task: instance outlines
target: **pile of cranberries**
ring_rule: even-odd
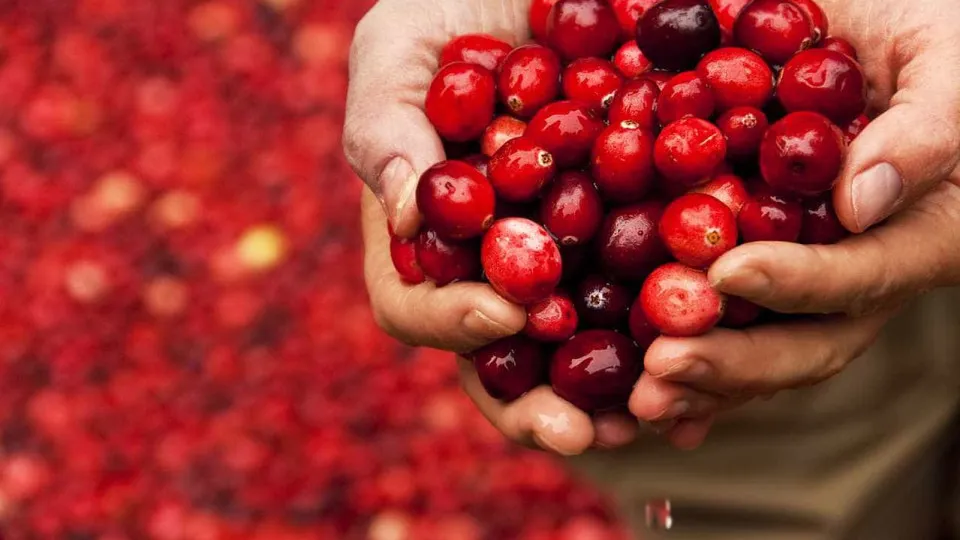
[[[507,402],[548,381],[561,397],[589,412],[623,406],[643,368],[643,353],[658,336],[690,337],[705,334],[716,326],[743,327],[760,320],[762,309],[742,299],[725,297],[710,286],[705,269],[740,243],[766,241],[834,243],[846,235],[831,205],[831,192],[841,169],[848,144],[866,126],[866,82],[852,45],[828,34],[827,16],[812,0],[534,0],[529,17],[536,42],[515,48],[486,34],[459,36],[444,47],[439,69],[426,95],[425,112],[447,145],[449,159],[423,173],[416,194],[424,226],[416,240],[393,239],[392,254],[397,271],[409,283],[484,280],[507,300],[527,307],[528,322],[522,334],[495,343],[471,354],[488,393]]]

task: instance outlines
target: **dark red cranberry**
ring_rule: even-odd
[[[440,63],[441,67],[457,62],[464,62],[479,65],[491,71],[496,71],[501,62],[512,49],[510,45],[492,36],[484,34],[468,34],[454,38],[441,50]]]
[[[712,93],[705,80],[699,77],[696,72],[688,71],[675,76],[662,88],[657,104],[657,115],[661,125],[666,125],[686,117],[691,117],[707,119],[713,115],[715,108],[715,100]]]
[[[645,352],[661,334],[649,321],[643,311],[642,304],[640,296],[637,296],[630,310],[629,319],[629,327],[630,333],[636,344]]]
[[[524,336],[512,336],[502,339],[469,354],[482,384],[488,394],[495,399],[507,402],[515,400],[546,381],[547,375],[547,362],[540,344]]]
[[[762,110],[752,107],[736,107],[725,112],[717,119],[716,124],[726,139],[728,156],[734,160],[745,160],[757,156],[764,135],[769,127],[768,119]]]
[[[562,77],[562,85],[564,94],[568,99],[585,103],[596,109],[607,109],[623,82],[619,73],[611,62],[597,58],[581,58],[570,63],[564,71]]]
[[[481,140],[481,150],[484,155],[491,157],[509,140],[514,139],[523,135],[526,129],[526,123],[513,117],[504,115],[494,119],[486,129]]]
[[[677,72],[669,71],[651,71],[642,75],[641,78],[656,83],[657,89],[661,91],[668,81],[678,74]]]
[[[586,277],[579,285],[574,298],[578,314],[584,327],[614,329],[624,326],[627,322],[628,313],[634,296],[627,287],[613,282],[601,276],[594,275]]]
[[[540,215],[541,221],[562,246],[572,246],[586,244],[595,236],[603,220],[604,210],[600,195],[589,176],[578,172],[567,172],[561,174],[549,188],[542,201]]]
[[[589,272],[595,258],[594,252],[589,245],[574,245],[566,246],[560,245],[563,263],[563,270],[562,283],[569,285],[573,285],[579,282],[585,274]]]
[[[856,48],[848,41],[840,37],[827,37],[821,44],[821,48],[838,52],[847,55],[855,61],[858,61],[858,54]]]
[[[814,33],[814,43],[818,43],[822,39],[828,35],[829,29],[828,19],[822,8],[817,4],[815,0],[790,0],[795,4],[805,13],[811,22]]]
[[[755,0],[743,8],[734,26],[735,39],[738,45],[755,51],[771,64],[782,65],[799,52],[813,45],[817,37],[812,22],[803,10],[790,0]]]
[[[587,57],[609,57],[616,48],[620,34],[620,26],[615,14],[606,0],[561,0],[554,5],[547,26],[548,41],[567,61]]]
[[[716,177],[706,184],[695,188],[694,192],[702,193],[714,197],[726,205],[736,217],[750,196],[743,180],[736,175],[728,174],[723,174]]]
[[[724,313],[726,298],[712,288],[705,272],[676,263],[669,263],[653,271],[644,283],[640,297],[640,302],[647,320],[664,335],[675,337],[692,337],[702,335],[708,332],[718,324]]]
[[[864,114],[859,116],[851,122],[841,129],[842,131],[847,145],[850,145],[870,123],[869,117]]]
[[[628,338],[618,333],[606,330],[590,330],[578,334],[558,348],[553,355],[550,368],[550,381],[556,394],[582,410],[592,412],[610,409],[625,405],[643,369],[643,361],[640,349]]]
[[[618,125],[626,121],[634,122],[644,129],[651,130],[657,128],[656,111],[656,106],[660,91],[655,82],[645,79],[641,79],[625,83],[615,97],[608,112],[609,121],[611,125]]]
[[[603,122],[589,106],[574,101],[558,101],[543,107],[528,124],[526,135],[544,147],[553,155],[558,167],[562,169],[575,167],[586,162],[590,155],[594,142],[605,126]]]
[[[842,133],[825,116],[810,112],[797,112],[788,115],[767,130],[760,148],[760,169],[765,180],[775,191],[811,196],[826,192],[833,188],[842,166],[845,154],[845,143]]]
[[[468,164],[460,161],[444,161],[433,166],[422,174],[417,187],[416,196],[418,207],[428,225],[444,236],[451,239],[465,239],[480,236],[493,222],[495,206],[495,194],[490,182],[476,169]]]
[[[848,236],[848,232],[843,226],[836,214],[830,194],[824,196],[803,201],[803,216],[799,242],[803,244],[821,244],[825,245],[834,244]]]
[[[554,293],[543,301],[533,304],[527,308],[527,321],[523,333],[531,338],[543,342],[562,342],[573,336],[579,324],[579,318],[574,304],[568,296],[562,293]]]
[[[478,241],[455,241],[444,239],[435,231],[428,229],[420,233],[417,245],[417,261],[425,276],[441,287],[456,281],[474,281],[479,279],[481,271],[480,264],[480,251]]]
[[[699,76],[708,83],[716,99],[717,108],[722,111],[736,107],[746,106],[758,108],[763,108],[773,95],[774,85],[773,72],[761,57],[747,49],[728,47],[709,52],[699,63],[696,70]]]
[[[493,117],[496,104],[496,83],[491,71],[477,65],[460,62],[442,67],[435,77],[427,93],[425,105],[426,115],[442,138],[455,142],[464,142],[479,138]]]
[[[652,62],[644,56],[634,39],[623,44],[616,52],[614,58],[614,64],[616,68],[623,77],[627,79],[634,79],[647,72],[653,67]]]
[[[751,198],[743,207],[738,217],[738,225],[743,242],[773,241],[796,242],[800,234],[802,222],[802,208],[798,202],[775,194],[767,193]]]
[[[659,236],[658,226],[663,210],[662,203],[651,201],[612,210],[607,216],[597,237],[600,261],[605,271],[614,278],[625,281],[640,281],[654,268],[668,259],[669,255]]]
[[[659,233],[662,240],[676,260],[688,266],[696,268],[707,268],[722,255],[736,247],[738,239],[737,220],[732,211],[721,201],[709,195],[698,193],[690,193],[675,200],[666,207],[659,224]]]
[[[409,284],[419,284],[425,281],[424,273],[417,261],[417,241],[403,238],[391,235],[390,251],[393,264],[399,275],[403,281]]]
[[[512,202],[526,202],[536,199],[545,185],[552,180],[556,172],[554,160],[550,153],[525,135],[506,142],[491,159],[489,165],[489,180],[499,198]]]
[[[630,203],[639,201],[650,191],[655,175],[653,163],[653,154],[654,136],[648,131],[641,128],[635,123],[627,121],[617,125],[612,125],[605,129],[597,139],[593,149],[592,162],[592,175],[601,194],[606,200],[618,203]]]
[[[852,121],[864,112],[866,105],[867,91],[863,71],[857,62],[845,54],[825,49],[811,49],[797,55],[787,62],[780,74],[778,89],[778,98],[786,110],[791,112],[806,111],[817,112],[825,116],[838,125],[844,125]]]
[[[551,12],[558,0],[532,0],[529,13],[529,23],[532,35],[536,41],[542,44],[547,44],[547,29]]]
[[[469,165],[486,177],[488,176],[489,168],[489,159],[486,155],[480,154],[473,154],[463,158],[463,162]]]
[[[661,0],[608,0],[615,13],[623,31],[623,36],[627,39],[633,39],[635,33],[638,20],[647,10],[656,4]]]
[[[708,181],[726,156],[727,148],[724,136],[716,126],[700,118],[684,118],[665,127],[656,140],[654,148],[654,161],[658,171],[668,179],[688,187],[693,187]]]
[[[735,21],[744,7],[752,0],[709,0],[709,3],[717,18],[721,31],[723,44],[729,44],[733,42],[733,34]]]
[[[721,327],[737,329],[745,328],[758,320],[763,310],[760,306],[739,297],[728,296],[725,309],[724,315],[719,324]]]
[[[557,245],[546,230],[531,220],[520,218],[508,218],[495,223],[483,238],[481,253],[481,261],[484,272],[491,285],[498,293],[509,301],[524,305],[541,301],[553,293],[561,278],[562,264],[560,252]]]
[[[561,64],[556,54],[549,48],[534,44],[520,47],[514,50],[503,60],[499,74],[498,89],[500,100],[514,115],[525,118],[531,117],[540,109],[555,99],[560,91]]]
[[[721,38],[720,28],[716,17],[705,0],[664,0],[646,11],[637,23],[636,40],[641,50],[658,68],[674,71],[683,71],[692,69],[703,55],[719,46]]]

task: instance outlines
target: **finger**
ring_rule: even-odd
[[[595,435],[594,427],[589,416],[558,396],[547,386],[538,387],[512,403],[505,404],[490,397],[484,389],[471,362],[459,356],[460,379],[465,392],[476,404],[481,413],[506,437],[517,443],[540,448],[564,456],[578,455],[585,451],[594,443]]]
[[[681,450],[691,451],[700,447],[706,439],[715,421],[715,415],[712,414],[707,416],[680,420],[674,427],[670,429],[666,435],[667,440],[675,447]]]
[[[369,189],[365,189],[362,202],[363,232],[365,247],[365,276],[373,310],[379,324],[387,333],[408,344],[461,352],[468,352],[497,339],[515,334],[523,329],[527,317],[523,308],[503,299],[488,285],[480,283],[458,283],[439,288],[429,283],[411,286],[400,280],[391,260],[389,250],[389,237],[382,208],[377,203]]]
[[[630,398],[629,405],[630,412],[639,419],[660,426],[665,422],[685,418],[703,416],[718,411],[720,404],[718,398],[709,394],[697,391],[689,386],[665,380],[657,379],[648,373],[644,373],[636,385]]]

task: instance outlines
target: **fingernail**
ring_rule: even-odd
[[[418,181],[418,176],[409,162],[401,157],[395,157],[384,168],[379,178],[381,193],[381,201],[386,210],[389,221],[392,227],[396,228],[406,209],[412,202]]]
[[[711,270],[710,274],[711,284],[714,288],[728,294],[750,299],[762,298],[771,290],[772,283],[769,277],[765,273],[750,267],[724,265]]]
[[[665,376],[669,375],[671,379],[679,382],[696,383],[700,383],[707,382],[714,377],[714,369],[710,364],[702,360],[694,360],[679,365],[675,368],[670,370]]]
[[[466,314],[461,322],[462,325],[469,334],[485,339],[494,339],[504,337],[515,333],[513,330],[504,324],[491,318],[484,313],[478,310],[472,310]]]
[[[858,175],[854,180],[852,190],[854,216],[859,230],[865,230],[888,216],[901,196],[903,188],[903,181],[897,169],[888,163],[882,163]]]
[[[688,413],[692,407],[690,401],[681,399],[671,404],[663,415],[655,420],[659,421],[677,419]]]

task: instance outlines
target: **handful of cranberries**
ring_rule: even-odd
[[[426,226],[415,241],[393,238],[392,259],[402,278],[410,283],[485,280],[504,298],[527,307],[528,323],[522,334],[496,342],[471,354],[481,379],[491,396],[509,401],[548,381],[559,395],[587,412],[623,406],[642,371],[644,351],[658,335],[682,337],[702,335],[718,325],[743,328],[759,319],[763,310],[742,299],[725,297],[710,287],[705,269],[739,243],[763,241],[834,243],[846,234],[833,210],[829,194],[841,170],[848,143],[866,126],[866,84],[854,48],[840,37],[828,37],[828,20],[813,0],[534,0],[529,20],[537,42],[514,48],[488,35],[456,37],[442,50],[440,68],[426,96],[426,114],[447,144],[449,159],[424,172],[415,195]]]

